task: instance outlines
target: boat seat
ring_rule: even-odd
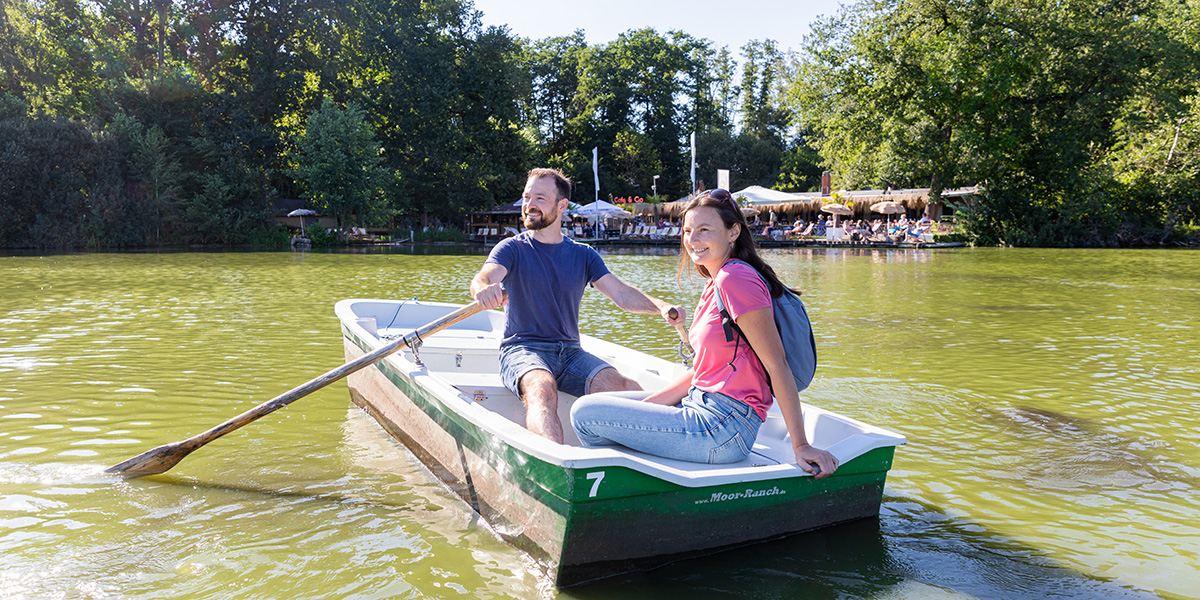
[[[525,422],[525,410],[522,402],[509,390],[504,386],[499,372],[483,373],[469,373],[453,371],[439,371],[434,374],[453,386],[469,399],[480,404],[489,410],[518,424],[524,426]]]
[[[450,371],[441,371],[433,373],[460,391],[469,398],[478,399],[479,392],[483,392],[484,402],[491,399],[497,399],[501,397],[513,397],[512,393],[504,386],[499,373],[477,373]]]
[[[420,351],[435,350],[450,350],[476,353],[486,351],[494,353],[498,352],[499,339],[493,336],[485,335],[476,330],[462,330],[446,329],[423,339]],[[411,329],[390,328],[379,330],[379,336],[393,339],[405,335],[412,331]]]

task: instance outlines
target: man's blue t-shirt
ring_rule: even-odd
[[[487,260],[505,267],[508,271],[502,284],[508,294],[507,321],[502,345],[533,341],[552,342],[579,341],[578,319],[581,300],[586,287],[609,273],[599,254],[591,247],[566,238],[559,244],[546,244],[533,239],[531,232],[526,231],[516,236],[503,240],[492,249]]]

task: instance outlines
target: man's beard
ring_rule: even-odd
[[[524,215],[524,225],[526,229],[533,231],[541,230],[550,226],[558,216],[555,214],[551,217],[544,213],[534,213],[526,212]]]

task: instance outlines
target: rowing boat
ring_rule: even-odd
[[[467,503],[504,539],[528,553],[560,588],[743,544],[878,515],[884,485],[896,445],[905,444],[905,437],[808,404],[802,405],[808,440],[837,456],[841,466],[832,476],[817,480],[795,465],[788,433],[777,407],[772,409],[762,427],[750,458],[736,464],[712,465],[673,461],[618,447],[583,448],[568,423],[572,397],[563,394],[558,405],[565,439],[561,445],[525,430],[523,403],[500,382],[498,351],[504,328],[503,311],[480,312],[346,378],[352,401],[370,414]],[[348,362],[455,310],[457,305],[427,302],[351,299],[338,302],[335,308],[340,323]],[[581,345],[648,389],[660,388],[683,373],[685,366],[599,339],[582,335]]]

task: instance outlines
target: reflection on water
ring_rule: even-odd
[[[280,590],[307,597],[670,597],[1071,598],[1200,597],[1200,531],[1199,368],[1194,349],[1200,309],[1200,254],[1168,251],[1019,250],[903,251],[780,249],[765,252],[785,280],[800,288],[816,325],[821,363],[807,401],[902,432],[910,443],[899,449],[880,518],[722,553],[578,589],[556,591],[369,419],[349,405],[345,386],[334,385],[203,448],[164,476],[123,482],[101,474],[103,468],[162,443],[186,438],[343,362],[334,302],[356,296],[466,302],[466,285],[483,259],[481,250],[436,245],[411,254],[370,249],[356,252],[164,253],[0,257],[0,565],[0,597],[277,597]],[[653,294],[694,307],[702,282],[678,273],[675,249],[603,250],[614,273]],[[660,321],[619,311],[597,293],[587,293],[582,307],[585,332],[675,359],[675,333]]]

